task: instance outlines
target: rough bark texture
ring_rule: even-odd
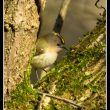
[[[4,91],[6,101],[8,95],[10,98],[11,91],[17,86],[15,85],[19,83],[23,80],[24,74],[25,69],[26,69],[30,59],[31,58],[33,53],[33,49],[35,49],[35,45],[37,38],[37,33],[39,26],[39,16],[37,11],[37,7],[34,0],[5,0],[4,3],[5,3],[4,7],[5,11],[3,12],[5,13],[4,18],[4,30],[5,28],[4,37],[4,41],[5,39],[4,46]]]

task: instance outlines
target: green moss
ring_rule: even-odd
[[[90,101],[92,97],[101,91],[103,91],[102,88],[104,89],[102,85],[101,86],[98,84],[102,83],[102,82],[98,83],[97,82],[98,78],[99,80],[105,77],[105,73],[102,77],[102,75],[98,75],[98,76],[94,78],[94,74],[86,75],[85,74],[83,70],[84,69],[85,71],[87,67],[93,65],[95,65],[98,60],[103,57],[105,57],[105,40],[107,39],[103,39],[103,43],[97,43],[97,46],[89,47],[88,49],[88,47],[92,42],[96,41],[97,38],[100,34],[105,33],[105,19],[101,18],[98,22],[96,27],[92,32],[85,34],[85,37],[81,40],[80,41],[78,45],[74,46],[74,45],[70,47],[69,51],[67,52],[67,56],[61,61],[57,64],[55,66],[48,74],[47,76],[37,83],[35,87],[42,91],[47,92],[51,90],[53,82],[57,81],[56,82],[56,90],[54,94],[62,97],[63,93],[68,93],[68,91],[71,95],[69,98],[76,102],[81,102],[80,99],[80,97],[84,95],[86,90],[90,90],[90,93],[87,93],[88,97],[90,94]],[[49,108],[45,110],[49,110],[53,109],[58,110],[62,110],[60,109],[67,110],[74,110],[74,107],[71,108],[71,107],[63,103],[57,102],[53,99],[53,102],[46,107]],[[94,102],[95,106],[93,105],[88,101],[86,101],[86,103],[84,105],[88,104],[89,106],[93,106],[93,108],[100,107],[98,108],[103,108],[106,106],[99,106],[96,101]],[[90,78],[91,79],[93,78],[95,79],[86,85],[83,83],[87,80],[88,82]],[[104,100],[105,97],[102,98],[99,94],[94,100],[96,100],[98,96],[100,96],[103,103],[105,103]],[[105,82],[103,82],[103,83],[104,86]]]
[[[16,109],[23,110],[27,109],[30,110],[34,110],[35,107],[38,101],[38,97],[37,90],[33,89],[32,85],[30,83],[30,77],[31,69],[31,65],[29,64],[26,70],[25,72],[24,70],[24,79],[21,83],[17,85],[15,90],[12,91],[11,99],[7,101],[5,101],[5,106],[6,110],[18,110]],[[31,62],[32,58],[34,55],[36,51],[35,47],[32,51],[32,53],[29,62]]]
[[[36,105],[38,97],[37,93],[36,95],[36,90],[34,90],[31,86],[29,78],[30,70],[30,68],[31,70],[30,65],[27,70],[26,70],[24,74],[25,74],[24,79],[20,84],[18,84],[15,90],[13,90],[11,98],[11,100],[5,102],[5,108],[8,110],[18,110],[16,109],[23,110],[27,109],[29,110],[33,110],[35,105]]]

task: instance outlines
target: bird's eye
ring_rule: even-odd
[[[60,46],[59,42],[57,45],[58,46]]]

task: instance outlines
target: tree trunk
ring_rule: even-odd
[[[14,89],[17,86],[15,85],[19,83],[23,80],[24,74],[23,76],[25,69],[26,69],[30,59],[31,58],[33,54],[33,50],[35,49],[35,45],[37,38],[37,34],[39,26],[39,16],[37,11],[37,7],[34,0],[15,0],[9,1],[11,0],[5,0],[5,4],[4,7],[5,9],[4,14],[5,12],[4,19],[4,26],[5,30],[4,35],[5,44],[4,42],[5,47],[4,52],[5,56],[4,57],[4,90],[5,98],[11,94],[12,88]]]

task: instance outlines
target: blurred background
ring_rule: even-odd
[[[64,22],[63,25],[62,29],[61,34],[64,38],[66,42],[66,47],[69,47],[70,45],[78,43],[78,40],[82,37],[84,33],[89,32],[95,27],[97,20],[100,16],[99,14],[103,12],[103,9],[98,9],[95,5],[96,0],[71,0],[71,2],[70,2],[66,17]],[[47,0],[45,10],[43,13],[43,22],[41,28],[40,36],[41,36],[52,31],[53,28],[57,17],[63,0]],[[99,1],[98,6],[102,6],[101,5],[106,8],[106,0],[100,0],[100,3]],[[65,54],[65,52],[62,52],[58,59],[62,57],[61,56]]]

